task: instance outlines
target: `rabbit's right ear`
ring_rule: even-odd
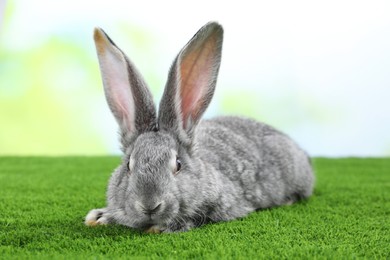
[[[105,93],[108,104],[120,127],[122,137],[156,129],[156,114],[155,107],[151,93],[148,88],[143,79],[134,66],[126,56],[115,44],[101,28],[95,28],[94,33],[94,37]]]

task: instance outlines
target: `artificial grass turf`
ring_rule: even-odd
[[[165,234],[144,234],[122,226],[108,226],[91,228],[83,225],[83,218],[90,209],[105,206],[105,190],[108,178],[112,170],[119,164],[120,157],[0,157],[0,258],[130,258],[168,258],[172,259],[193,258],[232,258],[236,259],[259,258],[390,258],[390,159],[359,159],[355,158],[337,159],[315,158],[314,163],[317,180],[314,194],[309,200],[292,205],[255,212],[245,218],[225,223],[210,224],[185,233]]]

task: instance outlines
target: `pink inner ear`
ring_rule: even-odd
[[[181,61],[180,67],[181,79],[180,90],[181,88],[181,106],[184,126],[185,128],[189,118],[190,120],[196,120],[202,107],[203,99],[208,92],[212,80],[214,59],[215,41],[206,41],[204,44],[197,46],[192,50],[185,54]]]
[[[116,108],[116,110],[119,114],[118,116],[122,117],[123,122],[128,130],[132,130],[133,126],[134,128],[133,122],[134,120],[131,111],[134,111],[134,108],[131,106],[132,102],[132,96],[131,91],[129,86],[120,82],[115,82],[115,80],[114,80],[110,83],[112,86],[111,90],[110,88],[111,94],[111,101]]]
[[[119,125],[126,131],[134,131],[135,127],[134,118],[134,104],[127,72],[127,66],[123,55],[106,41],[107,42],[99,43],[98,56],[102,74],[106,96],[109,106],[115,117]]]

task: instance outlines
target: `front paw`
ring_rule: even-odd
[[[107,214],[105,208],[101,209],[94,209],[89,212],[85,218],[85,225],[90,226],[105,225],[109,223]]]

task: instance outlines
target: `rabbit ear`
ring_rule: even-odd
[[[223,30],[221,26],[215,22],[211,22],[202,27],[179,53],[172,66],[169,75],[168,82],[166,87],[160,104],[159,115],[159,126],[162,128],[183,130],[190,136],[210,102],[214,92],[221,60],[221,56],[223,36]]]
[[[154,129],[156,125],[156,114],[152,96],[148,88],[143,79],[134,66],[126,56],[115,44],[101,28],[95,28],[94,33],[94,38],[100,66],[105,93],[108,104],[118,123],[121,129],[122,137],[130,134],[139,133]]]

